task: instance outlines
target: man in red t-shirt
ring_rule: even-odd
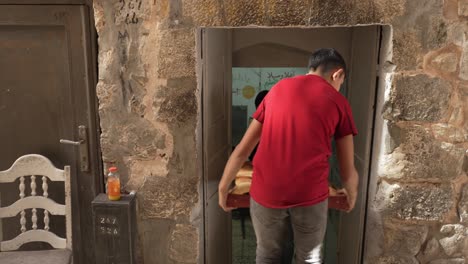
[[[228,161],[219,185],[219,204],[226,211],[233,209],[225,206],[229,187],[238,171],[256,144],[260,141],[253,164],[254,168],[251,190],[251,215],[257,239],[256,263],[280,263],[283,242],[289,230],[288,225],[292,224],[296,253],[296,263],[321,263],[321,248],[326,229],[328,202],[328,188],[329,158],[331,154],[331,138],[335,139],[342,183],[344,188],[343,192],[347,197],[349,211],[354,208],[357,195],[358,175],[354,166],[354,152],[353,137],[357,133],[349,104],[344,96],[338,92],[344,81],[346,69],[346,65],[341,55],[335,49],[320,49],[313,53],[309,60],[310,74],[283,79],[271,89],[254,114],[252,122],[243,138],[232,154]]]

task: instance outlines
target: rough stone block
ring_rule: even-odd
[[[453,259],[440,259],[429,262],[428,264],[465,264],[465,259],[463,258],[455,258]]]
[[[440,245],[441,245],[445,252],[448,256],[457,257],[461,256],[468,250],[467,246],[468,238],[468,228],[462,225],[458,224],[443,225],[440,231],[445,237],[439,240]]]
[[[220,1],[214,0],[182,0],[182,11],[184,17],[190,17],[197,26],[218,26],[223,25],[222,17],[220,15],[222,14],[221,10],[222,6],[220,5]]]
[[[460,100],[462,100],[462,104],[464,104],[464,106],[467,102],[468,104],[468,83],[460,83],[460,88],[459,88],[462,99]]]
[[[376,17],[382,21],[389,24],[393,24],[393,20],[397,19],[403,15],[405,11],[405,5],[406,1],[402,0],[395,0],[391,1],[385,0],[376,0],[372,2],[367,2],[371,4],[371,6],[375,6]],[[374,10],[372,9],[367,9],[370,10]]]
[[[161,20],[163,20],[168,19],[171,15],[171,10],[170,1],[159,1],[152,7],[154,8],[153,13],[154,11],[154,16]]]
[[[363,1],[337,1],[339,0],[319,1],[312,1],[311,12],[311,23],[317,25],[332,25],[345,24],[349,25],[358,24],[365,24],[380,23],[393,24],[396,19],[401,20],[401,16],[404,15],[406,1],[402,0],[385,0]]]
[[[453,196],[453,191],[450,185],[442,185],[422,184],[418,185],[412,184],[390,184],[382,181],[377,192],[375,205],[380,210],[388,217],[397,219],[408,220],[437,221],[443,221],[446,216],[454,205]]]
[[[462,116],[460,122],[456,123],[459,125],[463,126],[466,132],[468,133],[468,120],[464,120],[467,119],[468,119],[468,83],[461,83],[459,87],[460,95],[460,107],[463,109],[461,110]]]
[[[198,233],[197,229],[190,225],[177,224],[171,235],[170,241],[169,252],[169,257],[173,260],[178,261],[184,263],[197,263],[199,249],[198,248],[199,243],[198,238]]]
[[[460,68],[459,77],[464,80],[468,80],[468,42],[465,41],[464,45],[463,46],[463,50],[462,55],[460,61]]]
[[[388,223],[384,226],[385,240],[385,251],[395,253],[402,255],[407,255],[414,256],[421,250],[421,245],[425,242],[428,232],[428,227],[424,226],[403,225],[400,223]]]
[[[429,240],[423,252],[426,255],[433,256],[437,254],[439,252],[440,246],[439,242],[435,238],[431,238],[433,239]]]
[[[320,1],[310,1],[311,5],[304,5],[305,9],[306,9],[310,6],[310,23],[313,25],[341,25],[381,23],[383,22],[388,23],[404,13],[405,7],[405,1],[401,0],[385,0],[363,1],[340,1],[336,0]],[[274,1],[277,2],[288,2],[286,1]]]
[[[181,125],[176,122],[169,124],[168,126],[171,131],[172,138],[173,142],[173,147],[172,156],[170,157],[168,167],[169,171],[168,173],[169,177],[175,176],[179,177],[190,178],[194,177],[195,173],[191,173],[197,170],[198,164],[197,157],[193,155],[196,149],[196,142],[192,132],[195,130],[195,119],[191,119],[194,121],[188,124]]]
[[[426,244],[424,250],[422,250],[418,256],[418,258],[422,263],[426,263],[432,260],[437,259],[440,257],[441,253],[441,247],[437,239],[433,237]]]
[[[449,181],[461,175],[463,169],[464,159],[464,149],[455,145],[448,143],[436,141],[429,133],[429,131],[419,126],[412,126],[402,130],[401,137],[401,143],[400,148],[401,152],[405,154],[405,159],[408,163],[404,170],[404,177],[416,179],[419,178],[434,179],[442,181]]]
[[[238,0],[223,0],[226,19],[227,26],[235,26],[258,25],[266,25],[266,8],[265,1],[261,0],[240,1]]]
[[[431,78],[426,75],[421,74],[414,76],[409,76],[399,75],[395,76],[392,95],[393,109],[393,118],[401,120],[416,121],[436,121],[445,116],[448,107],[451,91],[451,87],[449,82],[438,78]]]
[[[156,93],[153,105],[154,109],[158,109],[156,115],[158,120],[168,123],[183,123],[191,119],[195,119],[197,115],[197,102],[195,93],[197,84],[195,78],[179,78],[168,80],[167,85],[158,87],[158,92]]]
[[[266,0],[266,4],[268,7],[266,11],[267,16],[272,26],[277,26],[300,25],[306,25],[308,22],[308,16],[310,12],[309,8],[304,8],[310,5],[310,0],[294,0],[286,1]]]
[[[195,31],[191,28],[185,29],[170,29],[160,30],[158,34],[160,46],[155,66],[158,70],[159,78],[164,78],[169,79],[185,77],[195,77]]]
[[[449,25],[448,24],[447,33],[447,38],[448,42],[453,42],[455,45],[462,46],[466,39],[467,41],[468,39],[468,21],[461,21],[457,23],[453,23]]]
[[[456,71],[457,70],[458,60],[458,54],[454,52],[449,52],[445,53],[442,53],[437,56],[433,58],[430,64],[435,70],[442,72],[448,73],[452,73]]]
[[[140,191],[143,198],[141,209],[142,216],[145,218],[157,218],[180,219],[189,219],[193,207],[198,201],[198,192],[197,187],[199,183],[198,178],[194,177],[191,178],[187,177],[182,178],[170,176],[165,177],[151,176],[148,175],[144,184]]]
[[[378,4],[379,1],[369,2],[371,1],[355,1],[352,8],[353,12],[349,12],[352,17],[351,22],[358,24],[370,24],[375,23],[381,19],[383,15],[387,16],[389,13],[382,14],[384,8],[386,7]],[[393,1],[394,3],[398,1]]]
[[[464,149],[455,145],[435,140],[431,133],[431,131],[421,126],[416,125],[400,127],[392,126],[394,131],[388,135],[392,136],[396,136],[395,142],[399,142],[400,145],[390,154],[384,156],[379,166],[379,173],[381,177],[385,177],[402,181],[416,181],[449,182],[462,174],[465,155]]]
[[[405,1],[404,14],[396,19],[392,23],[396,33],[399,31],[410,33],[416,41],[406,43],[414,45],[412,42],[417,43],[425,53],[430,50],[433,50],[442,47],[446,43],[447,37],[447,28],[446,23],[443,17],[443,1],[437,0],[428,0],[424,1]],[[407,65],[412,67],[405,68],[405,70],[415,70],[414,65]],[[412,46],[405,47],[400,45],[399,49],[403,49],[407,48],[412,49]],[[400,65],[397,64],[400,70]],[[396,37],[399,34],[395,34]]]
[[[385,153],[387,154],[391,154],[401,143],[401,129],[393,122],[387,121],[386,123],[387,125],[388,137],[385,138]]]
[[[461,143],[467,141],[468,141],[468,131],[465,129],[451,125],[447,124],[435,124],[431,126],[432,132],[433,132],[436,139],[447,142],[454,143]]]
[[[464,114],[464,110],[460,105],[456,105],[453,109],[449,119],[448,123],[455,126],[462,126],[465,122],[464,118],[466,115]]]
[[[460,217],[460,221],[465,224],[468,224],[468,184],[463,187],[462,192],[461,198],[459,202],[458,209],[458,210]]]
[[[426,51],[436,49],[443,47],[447,41],[447,25],[445,21],[440,14],[435,15],[437,16],[429,17],[427,24],[417,23],[423,28],[419,32],[419,38],[422,44],[422,46]],[[441,1],[436,1],[439,2]]]
[[[417,38],[416,33],[409,31],[398,30],[394,32],[393,43],[393,61],[397,67],[397,70],[410,70],[418,68],[422,64],[423,60],[423,55],[421,44]]]
[[[458,0],[445,0],[444,3],[444,8],[443,13],[445,18],[451,20],[457,19],[458,17]]]
[[[102,33],[105,25],[106,24],[104,10],[103,4],[99,1],[93,1],[93,5],[94,17],[96,31],[99,33]]]
[[[383,256],[379,258],[374,262],[370,262],[372,263],[381,264],[419,264],[419,263],[416,258],[415,258],[411,256],[397,256],[393,255],[391,256]]]
[[[468,17],[468,2],[464,0],[459,0],[458,5],[458,13],[461,17],[462,16]]]
[[[101,138],[101,146],[105,155],[112,160],[112,157],[121,156],[129,157],[131,156],[137,159],[147,160],[155,158],[158,149],[163,149],[166,145],[164,133],[156,128],[147,120],[140,118],[123,118],[121,115],[119,120],[121,125],[118,131],[110,129],[116,127],[116,123],[103,126]],[[119,117],[118,113],[110,113],[102,115],[107,118],[101,118],[102,122],[112,122],[112,118],[117,118]],[[108,120],[108,114],[110,120]]]
[[[352,16],[351,12],[348,10],[352,10],[352,6],[350,2],[346,1],[331,0],[329,1],[313,1],[309,11],[310,13],[310,23],[313,25],[333,25],[346,24],[350,23]]]
[[[156,260],[160,261],[164,264],[168,257],[167,244],[170,238],[170,232],[174,225],[175,225],[173,220],[159,219],[148,219],[142,221],[138,223],[138,229],[140,234],[140,238],[142,239],[141,244],[143,252],[144,263],[152,263]]]

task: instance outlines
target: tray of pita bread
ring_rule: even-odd
[[[246,208],[250,207],[250,197],[249,193],[251,184],[253,171],[253,167],[251,162],[245,162],[242,167],[237,174],[235,180],[235,184],[234,188],[230,190],[227,199],[227,206],[235,208]],[[345,211],[347,208],[347,203],[346,196],[342,194],[337,190],[330,186],[329,189],[329,202],[328,207],[332,209],[343,210]]]

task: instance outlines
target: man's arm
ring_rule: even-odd
[[[356,202],[358,189],[359,177],[354,165],[354,150],[353,135],[349,135],[341,138],[336,141],[337,151],[337,155],[339,163],[341,181],[345,190],[347,196],[348,204],[348,212],[354,208]]]
[[[221,180],[218,187],[219,195],[219,204],[226,212],[235,208],[229,208],[226,206],[226,202],[230,184],[234,180],[237,173],[240,169],[260,139],[262,128],[262,124],[254,119],[251,123],[248,129],[242,139],[240,143],[237,145],[226,164]]]

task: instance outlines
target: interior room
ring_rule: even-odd
[[[329,47],[337,49],[343,56],[348,66],[347,78],[340,92],[348,98],[352,108],[359,134],[355,139],[356,167],[360,176],[360,192],[356,208],[352,213],[348,214],[333,209],[329,209],[327,232],[324,244],[325,263],[344,263],[341,259],[359,259],[362,251],[365,210],[367,194],[367,183],[369,172],[371,152],[372,130],[374,119],[374,107],[377,91],[377,71],[382,30],[380,25],[354,27],[286,28],[226,28],[204,29],[203,54],[209,66],[210,55],[215,56],[215,44],[225,42],[224,48],[219,54],[229,54],[222,61],[225,67],[218,83],[223,83],[224,91],[213,91],[224,98],[229,105],[228,114],[227,136],[231,151],[239,143],[251,120],[252,115],[263,94],[274,86],[280,79],[306,74],[309,55],[318,48]],[[229,220],[230,227],[226,229],[231,241],[225,242],[231,244],[228,254],[234,264],[255,263],[255,236],[250,219],[248,208],[241,208],[233,211]],[[340,188],[338,163],[335,153],[330,159],[330,186]],[[211,80],[216,72],[205,66],[202,70],[207,78],[203,83],[204,93],[209,95],[216,85]],[[215,232],[209,224],[217,221],[214,206],[206,206],[205,232]],[[289,255],[285,256],[284,263],[291,263],[294,247],[291,242]],[[204,114],[210,115],[210,106],[204,106]],[[221,170],[225,164],[213,165]],[[207,256],[211,248],[207,245]],[[207,99],[202,104],[210,104]]]

